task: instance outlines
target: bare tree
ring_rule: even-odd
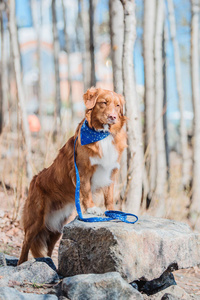
[[[56,107],[55,111],[56,125],[56,131],[58,128],[59,125],[60,127],[61,119],[61,105],[60,86],[60,81],[59,62],[59,42],[57,25],[56,6],[56,0],[52,0],[52,6],[51,4],[52,12],[52,24],[53,40],[53,44],[54,62],[55,76],[56,84],[55,88],[56,94],[56,104],[55,102]]]
[[[15,12],[15,0],[10,0],[10,12],[9,19],[11,42],[11,48],[13,52],[14,64],[15,73],[17,86],[18,96],[18,102],[22,119],[22,124],[24,137],[25,141],[26,151],[26,158],[27,174],[29,181],[30,181],[32,177],[31,158],[31,140],[26,110],[26,102],[24,88],[22,78],[21,66],[20,61],[20,56],[18,40],[18,35],[16,23]]]
[[[89,13],[90,31],[90,50],[91,68],[91,81],[90,86],[95,86],[96,84],[95,66],[95,62],[94,47],[94,0],[89,0]]]
[[[145,150],[148,154],[147,165],[147,171],[149,182],[149,187],[148,200],[151,201],[153,194],[155,190],[156,180],[156,162],[155,139],[155,121],[154,117],[155,113],[155,97],[154,62],[154,45],[155,23],[156,0],[144,0],[144,22],[143,45],[144,66],[145,86],[145,135]]]
[[[176,25],[174,7],[173,0],[169,0],[167,1],[168,5],[168,12],[169,16],[170,32],[174,50],[174,60],[175,66],[176,80],[176,84],[179,102],[180,118],[180,142],[181,146],[182,170],[182,183],[184,187],[188,185],[190,177],[189,178],[188,161],[188,151],[187,136],[187,132],[184,117],[184,104],[183,93],[181,77],[181,69],[180,60],[179,47],[176,35]]]
[[[142,192],[142,139],[138,104],[135,83],[133,63],[133,52],[136,35],[135,1],[133,0],[121,0],[123,5],[124,13],[124,31],[123,54],[123,86],[124,94],[126,101],[125,110],[126,108],[126,116],[128,117],[127,128],[128,141],[127,158],[127,166],[128,170],[127,183],[127,194],[126,207],[127,211],[132,212],[138,213],[140,208]]]
[[[165,145],[163,123],[163,83],[162,46],[162,36],[164,28],[164,0],[157,0],[157,4],[156,19],[154,55],[155,63],[155,127],[156,125],[155,131],[156,153],[156,181],[155,198],[158,203],[157,216],[163,216],[165,209],[165,197],[166,175],[166,160]]]
[[[69,96],[69,102],[71,113],[71,117],[73,121],[74,112],[73,110],[72,93],[72,86],[71,69],[70,51],[70,42],[68,33],[67,28],[66,11],[64,3],[64,0],[60,1],[62,2],[63,18],[64,26],[65,44],[65,48],[67,55],[67,64],[68,78]]]
[[[83,74],[84,90],[86,91],[91,85],[91,70],[90,49],[90,44],[89,25],[89,15],[88,10],[86,6],[86,1],[82,0],[80,0],[80,15],[81,23],[83,31],[83,36],[82,36],[84,44],[84,48],[82,60],[83,62]]]
[[[191,217],[193,222],[195,223],[200,215],[200,202],[199,204],[200,196],[200,186],[199,182],[200,174],[200,100],[199,77],[199,42],[198,44],[199,38],[199,0],[191,0],[191,8],[192,12],[191,25],[191,64],[192,86],[192,99],[194,116],[193,123],[194,128],[193,129],[193,174],[192,197],[192,202],[190,210]]]
[[[114,90],[116,93],[123,94],[123,88],[122,67],[122,55],[123,49],[124,31],[124,27],[123,8],[122,4],[120,0],[111,0],[109,1],[110,23],[110,27],[111,47],[112,51],[111,52],[112,58],[113,78]]]
[[[35,2],[37,4],[37,8],[35,11],[34,2],[33,0],[31,0],[32,11],[33,23],[34,27],[37,37],[37,65],[38,77],[37,86],[38,106],[38,113],[40,121],[41,123],[42,121],[42,78],[41,74],[42,72],[41,53],[41,43],[42,17],[42,1],[39,1]],[[39,15],[37,19],[36,13],[37,14]],[[42,131],[42,126],[41,129]]]

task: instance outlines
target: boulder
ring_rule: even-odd
[[[40,295],[29,293],[24,293],[20,292],[13,288],[7,287],[0,287],[0,300],[56,300],[58,299],[57,296],[53,295],[50,295],[46,294]]]
[[[108,299],[109,300],[142,300],[143,298],[141,294],[124,280],[122,278],[118,272],[109,272],[111,273],[99,274],[77,275],[72,277],[64,278],[62,285],[62,289],[65,295],[71,300],[94,300],[92,299],[104,300]]]
[[[58,269],[58,273],[65,277],[81,274],[86,274],[93,273],[98,274],[116,271],[120,273],[123,278],[130,283],[138,279],[149,281],[159,277],[166,271],[171,271],[183,268],[188,268],[199,264],[200,258],[200,234],[193,232],[186,224],[170,220],[150,217],[140,217],[136,224],[129,224],[117,221],[105,222],[88,223],[80,221],[77,218],[69,224],[64,227],[62,239],[59,246]]]

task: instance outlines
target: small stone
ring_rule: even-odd
[[[53,295],[44,294],[40,295],[31,293],[24,293],[20,292],[13,288],[7,287],[0,287],[0,300],[56,300],[58,299],[57,296]]]
[[[95,274],[79,275],[71,277],[65,278],[63,280],[62,287],[63,293],[71,300],[92,300],[96,299],[101,300],[142,300],[143,298],[141,294],[124,280],[122,278],[118,272],[109,272],[111,273],[99,274]]]
[[[6,263],[5,254],[0,252],[0,267],[2,267],[6,266]]]
[[[33,260],[25,262],[22,264],[16,267],[4,267],[0,268],[0,275],[4,277],[0,280],[0,286],[1,286],[10,280],[11,281],[16,281],[21,283],[25,283],[27,282],[35,284],[41,284],[58,282],[59,278],[56,272],[44,262],[38,262],[33,259]]]

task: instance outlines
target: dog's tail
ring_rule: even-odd
[[[49,237],[47,231],[44,229],[40,231],[34,239],[31,245],[30,251],[31,249],[32,254],[35,258],[42,257],[46,256],[47,250],[47,240]]]

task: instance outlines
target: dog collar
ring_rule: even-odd
[[[105,131],[101,130],[98,131],[94,129],[89,127],[88,124],[88,120],[87,122],[86,118],[82,126],[80,131],[80,135],[81,145],[85,145],[93,143],[101,140],[107,137],[110,133],[109,131]]]

